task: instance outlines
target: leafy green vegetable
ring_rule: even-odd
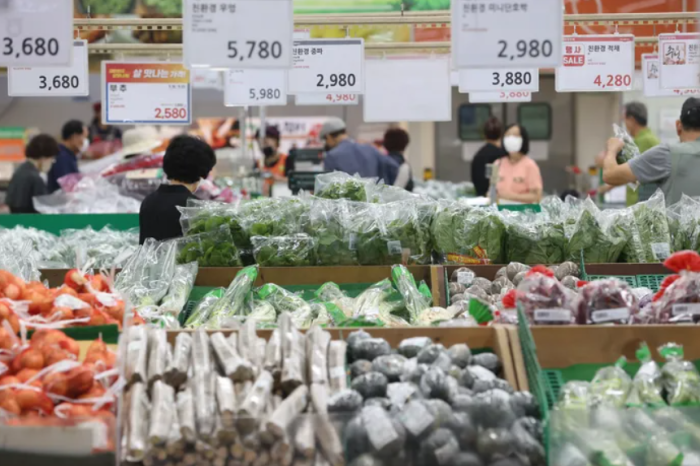
[[[669,405],[674,406],[685,406],[690,405],[697,406],[700,402],[700,375],[694,365],[691,362],[683,360],[684,354],[682,346],[674,343],[669,343],[659,348],[659,354],[667,360],[662,369],[662,378],[664,387],[668,396]]]
[[[326,282],[314,292],[314,296],[319,300],[329,302],[338,299],[342,299],[346,297],[346,296],[337,284],[333,282]]]
[[[399,291],[403,298],[410,316],[411,322],[417,321],[422,311],[430,307],[431,302],[418,288],[415,279],[411,273],[404,265],[396,265],[392,267],[392,278],[396,287]]]
[[[570,236],[566,248],[566,260],[579,262],[582,250],[585,263],[613,263],[617,261],[627,243],[630,224],[630,218],[626,211],[612,212],[604,215],[589,198],[585,203],[585,207],[582,209]]]
[[[235,326],[237,319],[248,313],[248,305],[252,303],[252,289],[258,275],[258,266],[250,266],[240,270],[225,292],[223,297],[217,302],[211,311],[210,317],[206,321],[207,328],[215,329],[228,328]]]
[[[186,237],[178,240],[178,244],[180,248],[177,258],[178,264],[184,264],[197,261],[200,267],[236,267],[242,265],[238,251],[234,244],[229,228],[226,226],[222,226],[217,230],[213,230],[209,232]]]
[[[379,217],[381,228],[381,236],[385,244],[384,248],[378,249],[379,259],[379,264],[388,265],[405,263],[410,264],[429,264],[431,259],[431,246],[429,224],[421,223],[417,207],[414,203],[403,202],[384,204],[379,206],[375,209]]]
[[[185,322],[185,328],[198,328],[203,325],[208,321],[215,306],[223,296],[226,291],[222,288],[217,288],[210,291],[196,304],[192,312]]]
[[[630,378],[623,368],[626,362],[624,358],[620,358],[615,365],[604,367],[598,370],[591,383],[589,393],[592,399],[593,403],[605,403],[618,408],[622,408],[632,387],[632,383]]]
[[[700,244],[698,240],[700,236],[700,203],[684,193],[680,201],[667,208],[667,216],[672,242],[671,248],[673,252],[685,250],[691,250],[700,251]]]
[[[306,234],[297,234],[289,236],[273,236],[269,237],[257,236],[253,236],[251,239],[254,248],[253,252],[256,263],[262,266],[310,266],[316,264],[315,245],[315,240]]]
[[[563,225],[540,216],[529,213],[510,212],[505,217],[507,221],[507,261],[532,265],[541,264],[557,264],[564,261],[564,253],[566,242]]]
[[[361,202],[366,202],[370,201],[369,195],[367,187],[376,184],[376,179],[363,179],[358,177],[354,177],[342,172],[333,172],[316,176],[314,193],[317,197],[327,199],[346,199]]]
[[[309,215],[309,222],[308,233],[316,239],[317,265],[358,265],[357,242],[356,235],[349,230],[348,225],[350,220],[348,203],[314,198]]]
[[[617,156],[617,160],[618,164],[623,164],[628,162],[632,159],[640,155],[639,149],[635,143],[634,140],[625,129],[619,126],[614,124],[613,126],[616,137],[622,140],[624,144],[623,148]]]
[[[664,196],[662,190],[658,190],[648,201],[638,203],[631,207],[634,218],[631,230],[631,237],[623,251],[622,256],[627,263],[641,263],[662,262],[670,255],[671,237],[666,213]]]

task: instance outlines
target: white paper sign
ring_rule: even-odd
[[[555,87],[557,92],[614,92],[632,90],[635,67],[635,58],[634,35],[616,35],[582,35],[566,36],[564,40],[562,65],[556,68],[555,75]]]
[[[469,93],[468,95],[470,103],[488,103],[511,102],[532,102],[532,93],[528,91],[509,91],[507,92],[483,92]]]
[[[87,41],[77,39],[73,44],[73,65],[62,67],[9,67],[8,72],[8,95],[17,97],[44,96],[87,96],[89,92],[88,51]]]
[[[557,322],[570,323],[572,316],[571,310],[567,309],[561,309],[555,308],[553,309],[543,309],[535,310],[534,313],[533,319],[536,323],[543,322]]]
[[[643,81],[643,93],[647,97],[690,96],[700,94],[700,88],[696,89],[662,89],[659,82],[660,72],[660,63],[658,54],[642,54],[642,66],[641,70]],[[675,115],[673,121],[675,123]]]
[[[413,58],[409,57],[392,58],[367,60],[365,65],[367,76],[363,104],[364,122],[419,121],[448,121],[452,119],[451,93],[449,61],[446,57]]]
[[[687,314],[692,315],[700,315],[700,303],[676,303],[678,304],[673,304],[672,309],[672,313],[674,316]]]
[[[162,125],[191,124],[191,89],[189,72],[181,63],[161,62],[119,62],[103,61],[102,66],[102,121],[109,125],[154,124]]]
[[[188,66],[196,66],[220,68],[285,68],[291,65],[291,46],[294,28],[293,21],[292,0],[200,0],[186,0],[183,5],[183,51],[184,63]]]
[[[328,105],[332,106],[339,105],[357,105],[360,98],[358,94],[297,94],[295,97],[295,104],[299,106],[324,105]]]
[[[252,105],[256,106],[287,105],[287,71],[283,69],[276,70],[260,69],[251,69],[247,70],[227,70],[226,75],[226,84],[224,96],[225,106],[243,106]]]
[[[613,308],[615,309],[598,310],[591,312],[591,318],[592,322],[597,323],[602,323],[629,319],[630,315],[630,310],[627,308]]]
[[[194,89],[212,89],[223,90],[224,87],[223,82],[223,72],[219,70],[214,70],[206,68],[193,68],[191,71],[191,75],[192,85]]]
[[[700,88],[700,34],[658,34],[658,54],[661,59],[659,77],[660,89],[693,89]]]
[[[364,39],[311,39],[294,41],[292,50],[293,58],[293,65],[289,72],[289,86],[288,90],[289,94],[316,93],[339,93],[360,94],[364,92],[365,81],[364,74]]]
[[[459,92],[463,93],[476,92],[522,91],[539,92],[539,69],[505,69],[464,69],[459,71]]]
[[[485,68],[520,67],[553,68],[561,64],[561,40],[563,32],[563,9],[561,0],[521,0],[517,2],[509,0],[453,0],[452,5],[452,51],[457,69],[487,67]]]
[[[72,59],[73,31],[73,0],[0,0],[0,67],[7,66],[70,66]]]

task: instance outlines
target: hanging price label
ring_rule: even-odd
[[[560,52],[563,27],[563,8],[560,0],[522,0],[515,2],[508,0],[482,0],[478,2],[471,0],[453,0],[452,5],[452,51],[457,69],[489,67],[526,67],[549,68],[557,66],[562,62]]]
[[[661,89],[695,89],[700,88],[700,34],[659,34],[658,43],[660,62],[659,83]]]
[[[563,64],[555,70],[555,86],[557,92],[614,92],[632,90],[635,67],[635,56],[634,35],[607,35],[565,36],[564,41]]]
[[[288,68],[291,64],[291,46],[293,34],[293,21],[292,0],[219,0],[215,2],[207,0],[185,0],[183,7],[183,52],[184,62],[188,67],[193,66],[246,69],[251,68]]]
[[[150,62],[102,62],[102,121],[109,125],[154,124],[191,124],[191,91],[189,71],[180,63]]]
[[[9,67],[8,72],[8,95],[18,97],[43,96],[85,96],[89,94],[88,53],[87,41],[77,40],[73,44],[73,60],[72,65],[64,67]]]
[[[468,94],[470,103],[488,103],[511,102],[531,102],[532,98],[532,93],[528,91],[509,91],[503,92],[473,92]]]
[[[243,106],[252,105],[256,106],[287,105],[287,71],[282,69],[276,70],[259,69],[257,70],[228,70],[226,74],[226,82],[224,100],[226,106]]]
[[[539,92],[539,70],[535,69],[505,69],[471,69],[459,71],[459,92],[463,93],[476,92],[513,91],[524,91]]]
[[[364,39],[313,39],[307,40],[294,41],[292,50],[293,58],[293,66],[289,73],[289,94],[320,94],[337,93],[360,94],[364,92]]]
[[[297,94],[295,97],[295,104],[299,106],[324,105],[328,105],[332,106],[337,105],[358,105],[360,97],[356,94],[322,94]]]
[[[687,96],[700,95],[700,89],[662,89],[659,82],[660,72],[660,62],[658,54],[642,54],[642,67],[643,89],[645,97],[659,97],[682,96]]]
[[[72,58],[73,30],[73,0],[0,0],[0,66],[70,66]]]
[[[206,68],[195,68],[190,71],[193,89],[212,89],[223,90],[224,87],[223,82],[223,72],[219,70],[214,70]]]

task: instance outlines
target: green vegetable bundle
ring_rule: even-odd
[[[359,202],[368,202],[372,201],[372,191],[373,187],[376,183],[376,179],[363,179],[358,176],[351,176],[342,172],[333,172],[319,175],[315,178],[314,195],[320,198],[337,200],[340,199],[346,199]]]
[[[386,242],[382,222],[376,205],[372,204],[356,204],[350,206],[349,213],[348,226],[349,230],[348,234],[354,243],[351,247],[356,247],[358,260],[360,265],[393,265],[386,263],[389,255],[388,246]]]
[[[601,212],[589,198],[584,203],[584,207],[581,211],[570,235],[567,235],[568,241],[566,247],[566,260],[579,262],[582,250],[585,263],[613,263],[617,261],[627,243],[631,219],[627,211],[611,211],[607,213]]]
[[[405,263],[410,265],[417,264],[429,264],[431,260],[431,247],[429,223],[421,222],[417,204],[410,202],[392,203],[380,205],[375,208],[381,227],[381,236],[384,242],[384,248],[378,250],[379,265],[389,265]]]
[[[431,303],[429,299],[423,294],[419,290],[414,277],[408,269],[402,265],[396,265],[392,267],[392,278],[396,287],[402,296],[409,314],[412,323],[417,320],[422,311],[430,307]]]
[[[237,248],[241,250],[247,250],[251,248],[249,236],[241,224],[240,216],[236,207],[218,203],[203,203],[195,206],[181,207],[177,207],[181,214],[181,226],[185,235],[190,236],[219,230],[222,226],[226,226],[230,229],[233,241]]]
[[[505,215],[507,228],[506,249],[507,253],[506,260],[510,262],[518,262],[531,265],[542,264],[557,264],[563,262],[566,243],[563,224],[548,219],[543,216],[539,216],[529,213],[510,212]]]
[[[256,236],[286,236],[304,232],[308,229],[309,203],[297,198],[266,198],[247,203],[240,207],[239,213],[243,227],[251,237]]]
[[[273,236],[269,237],[259,236],[253,236],[251,240],[253,244],[253,252],[256,263],[262,266],[278,267],[285,266],[311,266],[316,264],[315,244],[315,240],[306,234],[297,234],[288,236]]]
[[[252,294],[253,287],[258,275],[258,266],[245,267],[245,268],[238,272],[236,276],[227,289],[223,296],[213,307],[210,312],[209,318],[204,322],[207,328],[215,329],[230,328],[235,326],[239,322],[241,318],[249,313],[249,308],[252,303],[253,293]]]
[[[663,385],[668,397],[669,406],[686,406],[690,405],[695,406],[700,405],[700,375],[694,365],[691,362],[683,360],[684,354],[682,346],[673,343],[669,343],[659,348],[659,354],[667,360],[662,369],[662,377]]]
[[[617,156],[617,160],[618,164],[623,164],[640,155],[639,149],[631,136],[624,128],[614,124],[613,126],[615,135],[618,138],[623,141],[624,145],[622,150]]]
[[[217,288],[210,291],[196,304],[191,314],[190,314],[185,322],[185,328],[189,328],[192,329],[201,327],[208,321],[215,306],[223,296],[226,291],[222,288]]]
[[[680,201],[667,208],[667,216],[672,243],[671,248],[673,252],[688,250],[700,251],[700,202],[684,194]]]
[[[228,226],[221,226],[217,229],[204,233],[185,237],[177,240],[179,248],[177,259],[178,264],[184,264],[196,261],[202,267],[237,267],[242,265],[238,250],[235,245]]]
[[[630,208],[633,214],[633,219],[630,239],[623,251],[622,256],[627,263],[643,263],[662,262],[671,254],[671,237],[666,212],[664,196],[662,190],[658,190],[648,201],[638,203]]]
[[[505,263],[505,249],[506,227],[501,216],[495,208],[473,208],[457,202],[439,203],[431,228],[433,247],[444,263],[461,265],[479,263]]]
[[[309,215],[309,224],[308,233],[316,239],[317,264],[325,266],[352,265],[358,265],[357,239],[348,226],[350,219],[349,204],[345,202],[333,201],[321,199],[313,199]]]

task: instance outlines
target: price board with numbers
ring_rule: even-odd
[[[524,67],[551,68],[561,64],[560,48],[563,31],[563,9],[561,0],[452,0],[452,51],[457,69],[472,68],[513,68]]]
[[[23,66],[70,66],[72,59],[73,29],[73,0],[0,0],[0,67]]]
[[[488,103],[511,102],[532,102],[532,93],[528,91],[500,91],[498,92],[472,92],[468,94],[470,103]]]
[[[227,70],[224,94],[224,102],[226,106],[258,106],[287,105],[287,71],[283,69],[250,69],[248,70]]]
[[[191,109],[191,89],[189,71],[180,63],[156,62],[121,62],[103,61],[102,66],[102,121],[109,125],[154,124],[163,125],[190,124],[192,120]]]
[[[611,35],[573,35],[564,37],[562,65],[555,70],[555,86],[557,92],[615,92],[632,90],[635,67],[635,44],[633,35],[615,34]]]
[[[337,105],[358,105],[360,97],[356,94],[339,94],[335,93],[323,94],[319,93],[317,94],[299,94],[295,95],[295,105],[301,106],[322,105],[336,106]]]
[[[504,68],[502,69],[464,69],[459,71],[459,92],[463,93],[476,92],[523,91],[539,92],[539,69],[512,69]]]
[[[25,66],[9,67],[8,72],[8,95],[18,97],[43,96],[87,96],[89,92],[88,51],[87,41],[77,39],[73,44],[73,60],[71,66],[51,67],[31,67]]]
[[[293,21],[292,0],[186,0],[183,5],[183,52],[184,62],[188,67],[195,66],[244,69],[251,68],[288,68],[291,64],[291,46],[294,28]]]
[[[657,53],[651,54],[642,54],[642,65],[641,70],[643,82],[643,88],[644,96],[649,97],[693,96],[700,96],[700,88],[694,89],[662,89],[659,82],[660,74],[660,59]]]
[[[659,81],[660,89],[695,89],[700,88],[700,34],[658,34],[658,54],[660,58]]]
[[[352,39],[321,39],[299,40],[294,41],[292,49],[293,59],[293,65],[289,72],[289,94],[326,94],[330,93],[359,94],[364,93],[364,39]]]

